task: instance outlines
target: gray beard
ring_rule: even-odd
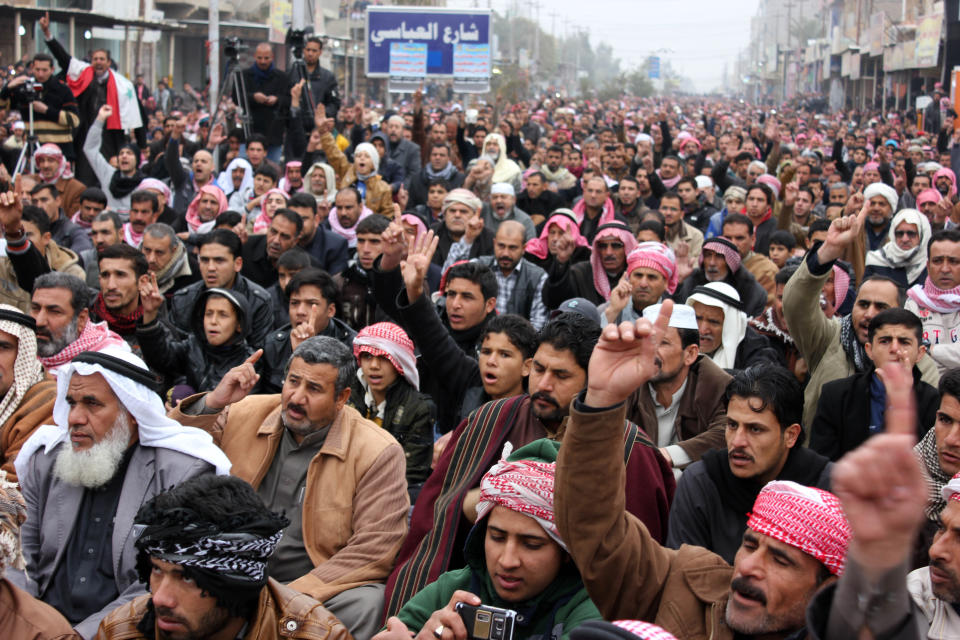
[[[57,455],[53,471],[57,478],[69,484],[90,489],[101,487],[108,483],[115,475],[127,449],[130,438],[130,415],[122,409],[111,429],[101,441],[94,444],[86,450],[75,450],[69,441]]]
[[[51,357],[57,354],[61,351],[68,345],[76,340],[79,336],[78,323],[79,318],[75,317],[68,326],[64,328],[63,333],[59,336],[53,335],[50,341],[44,342],[38,341],[37,346],[38,355],[42,357]]]

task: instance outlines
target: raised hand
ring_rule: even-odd
[[[254,368],[255,363],[259,360],[263,353],[263,349],[258,349],[241,364],[231,369],[221,380],[215,389],[206,395],[204,401],[207,408],[214,410],[219,410],[246,397],[261,378]]]
[[[607,407],[621,403],[635,390],[645,384],[657,373],[656,348],[667,327],[673,308],[673,301],[667,300],[662,304],[658,318],[653,324],[643,317],[634,323],[609,324],[604,328],[591,356],[588,368],[588,385],[585,399],[587,405],[598,408]]]
[[[615,323],[620,313],[631,300],[633,287],[626,273],[621,278],[616,287],[611,291],[608,305],[605,311],[605,315],[609,323]]]
[[[472,245],[482,232],[484,228],[484,220],[478,213],[467,221],[464,236],[465,244]]]
[[[869,203],[864,203],[859,213],[855,216],[843,216],[833,220],[828,230],[826,239],[818,250],[817,257],[821,264],[826,264],[840,257],[847,246],[851,245],[859,235],[863,227],[869,207]]]
[[[15,236],[19,234],[22,228],[21,220],[23,207],[22,196],[21,174],[17,174],[14,180],[14,187],[12,191],[8,191],[4,193],[0,193],[0,223],[3,226],[5,234]]]
[[[323,318],[318,306],[315,303],[311,308],[307,321],[300,324],[296,327],[292,329],[290,334],[291,350],[295,350],[302,342],[318,334],[320,330],[318,325],[322,322]]]
[[[138,282],[139,296],[143,311],[143,324],[151,324],[156,318],[159,310],[165,299],[158,286],[156,274],[152,271],[139,278]]]
[[[889,363],[877,372],[886,388],[887,406],[885,417],[885,432],[870,438],[862,445],[842,458],[833,469],[831,477],[832,489],[841,501],[853,534],[848,554],[867,570],[879,572],[898,566],[910,556],[914,538],[923,521],[927,492],[924,472],[913,450],[916,440],[916,415],[912,373],[900,363]]]
[[[300,106],[300,99],[303,87],[306,81],[301,79],[300,81],[292,85],[290,90],[291,100],[291,105],[296,106]]]
[[[223,123],[217,123],[211,130],[208,136],[207,145],[208,148],[213,149],[224,142],[227,138],[224,129]]]
[[[567,263],[571,258],[576,248],[576,244],[572,237],[567,233],[565,233],[554,242],[551,242],[548,249],[558,263],[563,264]]]
[[[675,254],[677,267],[678,283],[682,283],[686,278],[692,274],[695,269],[695,265],[690,255],[690,244],[686,241],[682,241],[678,243]]]
[[[785,206],[792,206],[795,204],[799,190],[799,183],[797,180],[793,180],[785,185],[784,202],[783,200]]]
[[[403,259],[407,252],[407,247],[405,231],[399,220],[394,220],[381,235],[382,241],[382,247],[380,267],[382,271],[391,271],[401,265]]]
[[[431,229],[425,234],[420,235],[408,252],[406,259],[401,262],[401,269],[410,303],[418,299],[423,293],[423,283],[426,276],[434,254],[438,245],[439,239]]]
[[[98,110],[97,120],[105,123],[113,114],[112,108],[109,104],[105,104]]]
[[[315,122],[317,130],[322,134],[331,133],[334,127],[334,118],[328,118],[324,117],[322,118],[315,118]]]
[[[45,39],[46,40],[51,40],[50,21],[49,12],[45,10],[44,15],[40,17],[38,22]]]

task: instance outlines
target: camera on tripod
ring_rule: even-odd
[[[240,38],[235,36],[225,38],[224,53],[226,58],[235,62],[239,61],[240,52],[247,50],[249,46],[243,43]]]
[[[41,94],[43,90],[43,84],[39,82],[32,76],[28,76],[25,83],[21,85],[17,88],[17,92],[20,98],[25,102],[32,102],[41,99]]]
[[[301,59],[307,36],[314,32],[312,25],[302,29],[288,29],[285,39],[285,45],[291,48],[294,57],[297,61]]]

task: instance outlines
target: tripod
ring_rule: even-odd
[[[224,97],[236,95],[240,121],[245,140],[251,136],[251,121],[245,83],[242,70],[238,65],[238,59],[228,59],[225,77],[219,93],[221,102]],[[224,123],[226,119],[226,110],[221,107],[221,112],[215,119],[214,126],[219,123]]]
[[[307,72],[305,63],[302,58],[294,52],[294,69],[296,70],[298,79],[305,81],[304,89],[301,93],[301,101],[306,97],[307,114],[309,114],[309,120],[312,122],[316,106],[314,102],[309,79]]]
[[[29,172],[33,175],[36,171],[35,154],[39,152],[40,146],[39,140],[34,131],[34,110],[32,100],[29,104],[29,125],[27,138],[25,143],[18,158],[12,178],[23,173],[29,158]]]

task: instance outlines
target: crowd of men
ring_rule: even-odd
[[[531,99],[462,105],[418,92],[395,108],[340,97],[334,76],[319,65],[323,42],[311,36],[304,47],[305,76],[276,69],[272,45],[258,44],[244,76],[248,95],[227,97],[214,115],[202,112],[203,93],[187,88],[193,104],[121,77],[102,49],[79,61],[56,41],[42,18],[47,49],[0,89],[0,107],[26,120],[32,110],[42,144],[25,171],[0,173],[0,467],[0,638],[294,638],[464,640],[474,637],[460,609],[484,605],[513,610],[515,640],[643,638],[951,638],[960,635],[960,299],[960,139],[952,107],[936,86],[934,108],[923,113],[813,112],[803,100],[770,108],[712,98]],[[27,73],[44,87],[24,104]],[[238,125],[247,103],[251,135]]]

